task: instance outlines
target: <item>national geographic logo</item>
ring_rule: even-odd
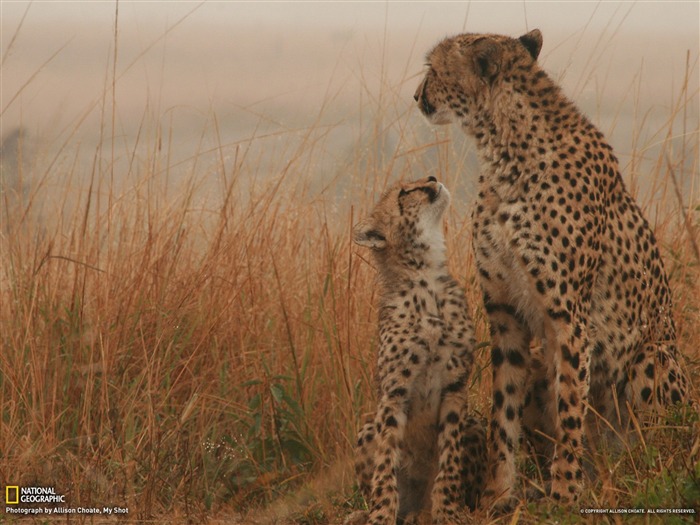
[[[65,503],[65,495],[57,494],[53,487],[41,487],[37,486],[27,487],[13,486],[9,485],[5,487],[5,501],[6,505],[51,503],[55,504],[60,503]]]
[[[9,514],[14,514],[27,517],[41,515],[57,515],[82,514],[111,516],[130,513],[128,507],[113,505],[97,507],[96,506],[86,507],[80,506],[70,507],[66,505],[66,496],[57,492],[55,488],[44,486],[35,486],[23,487],[16,485],[7,485],[5,489],[5,502],[4,513]],[[4,522],[0,518],[0,523]]]
[[[6,504],[14,505],[19,503],[19,486],[6,486],[5,496],[5,500]]]

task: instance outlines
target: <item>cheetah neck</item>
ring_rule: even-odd
[[[474,117],[462,121],[461,125],[466,134],[475,137],[481,164],[489,174],[492,185],[514,185],[524,171],[537,169],[540,159],[552,151],[551,137],[576,134],[584,127],[591,127],[574,105],[561,92],[560,88],[541,70],[533,65],[518,81],[512,80],[518,75],[513,75],[510,80],[503,80],[494,90],[488,98],[479,105]]]

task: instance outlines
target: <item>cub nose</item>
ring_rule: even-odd
[[[432,176],[429,176],[428,178],[428,182],[437,182],[437,181],[436,177]]]

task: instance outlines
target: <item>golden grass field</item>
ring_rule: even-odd
[[[327,159],[335,127],[324,119],[334,99],[331,92],[304,126],[275,132],[255,132],[237,141],[222,141],[217,113],[206,113],[208,136],[185,152],[172,141],[173,129],[143,114],[135,142],[114,140],[119,101],[108,66],[105,91],[99,100],[100,140],[84,163],[68,139],[54,155],[30,159],[20,137],[15,147],[19,160],[3,164],[4,178],[0,222],[0,485],[53,485],[75,505],[129,507],[128,523],[337,523],[364,503],[355,491],[350,458],[356,428],[374,407],[374,367],[377,289],[370,255],[351,243],[351,226],[367,213],[388,183],[433,174],[456,194],[445,223],[451,271],[465,287],[481,345],[471,392],[471,408],[487,416],[490,409],[489,337],[471,255],[470,180],[475,179],[473,155],[458,129],[431,130],[420,125],[412,99],[399,96],[401,86],[418,82],[411,72],[396,80],[383,77],[358,105],[359,127],[347,149]],[[697,55],[689,55],[684,84],[676,86],[661,126],[649,129],[644,118],[628,142],[625,178],[653,223],[673,289],[680,350],[694,387],[693,398],[700,403],[700,227],[698,107]],[[675,413],[649,438],[602,457],[599,478],[588,485],[580,508],[691,508],[700,513],[700,422],[696,413]],[[558,509],[547,500],[523,504],[501,523],[578,523],[592,520],[575,509]],[[598,515],[594,519],[608,523],[628,523],[627,515]],[[698,520],[697,514],[664,516],[681,524]],[[73,516],[66,523],[101,523],[107,519]],[[654,524],[658,518],[647,515],[633,519]],[[0,523],[17,519],[0,511]],[[536,480],[525,464],[520,472]]]

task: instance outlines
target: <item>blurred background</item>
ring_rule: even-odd
[[[673,116],[680,95],[686,97],[685,109],[697,123],[699,30],[700,4],[691,2],[124,2],[0,2],[2,26],[2,125],[4,180],[10,177],[18,142],[23,142],[23,162],[44,157],[53,170],[59,162],[72,167],[93,161],[99,148],[109,144],[113,164],[124,168],[167,141],[170,179],[191,171],[193,161],[206,166],[208,151],[218,160],[236,145],[255,137],[260,152],[259,177],[279,168],[266,164],[265,157],[280,156],[296,139],[307,140],[308,129],[324,130],[314,155],[319,178],[336,177],[359,148],[375,147],[376,129],[366,137],[367,128],[377,126],[376,111],[383,111],[382,127],[405,117],[423,142],[445,133],[449,140],[461,143],[460,133],[431,129],[415,111],[412,97],[427,51],[445,36],[466,31],[518,35],[537,27],[544,33],[544,47],[539,61],[610,139],[634,179],[644,159],[632,162],[627,154],[635,148],[655,159],[654,148],[668,138],[657,133]],[[402,140],[402,131],[386,129],[381,147],[391,150]],[[25,170],[25,179],[34,171],[44,177],[46,170]]]

